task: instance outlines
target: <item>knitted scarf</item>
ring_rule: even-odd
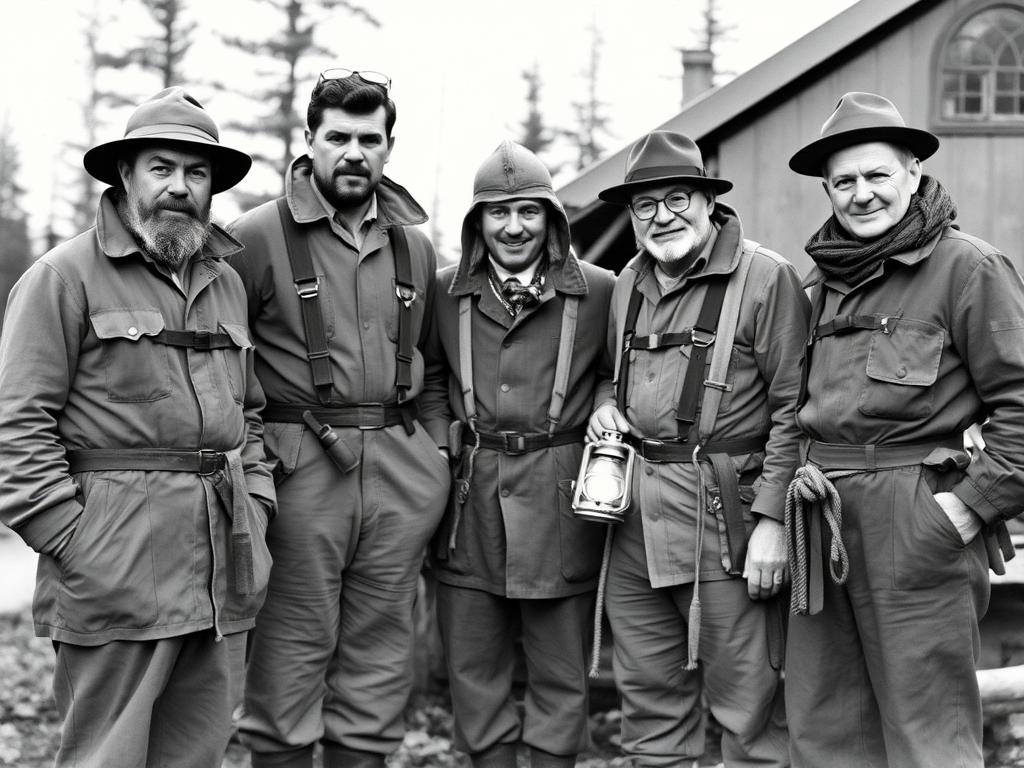
[[[805,249],[826,277],[841,279],[849,285],[855,285],[872,274],[885,259],[923,246],[957,217],[955,205],[945,189],[935,178],[923,175],[919,189],[912,197],[906,214],[893,228],[878,238],[867,242],[854,239],[841,227],[835,215],[831,216],[807,242]]]

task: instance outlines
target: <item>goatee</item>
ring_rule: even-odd
[[[209,237],[211,229],[209,205],[203,210],[199,210],[190,203],[173,198],[150,205],[139,195],[130,183],[118,202],[118,211],[122,220],[147,255],[156,261],[176,270],[204,246]],[[186,216],[162,215],[161,211],[180,211]]]
[[[335,175],[343,175],[333,173],[326,177],[314,170],[314,180],[318,189],[325,199],[337,210],[346,210],[358,207],[367,201],[373,193],[376,185],[371,183],[369,174],[361,170],[352,169],[347,172],[352,175],[363,176],[367,181],[366,186],[358,189],[346,189],[335,183]]]

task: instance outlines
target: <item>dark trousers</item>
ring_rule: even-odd
[[[239,700],[244,663],[246,633],[236,633],[216,643],[212,630],[172,638],[150,641],[114,641],[95,647],[58,643],[53,695],[64,724],[55,768],[220,768],[231,731],[233,709]]]
[[[456,748],[474,755],[498,744],[520,742],[555,755],[574,755],[588,747],[588,666],[594,593],[547,599],[511,599],[482,591],[438,584],[437,605],[440,629],[448,666],[454,717],[454,741]],[[526,689],[521,719],[513,696],[514,644],[521,630],[526,669]]]
[[[826,574],[824,610],[813,616],[794,616],[790,618],[786,672],[786,698],[794,766],[802,768],[932,768],[939,766],[982,768],[982,712],[975,671],[980,645],[978,623],[987,608],[989,591],[985,550],[980,536],[965,547],[957,531],[932,496],[927,468],[913,466],[848,476],[835,481],[842,499],[842,537],[850,557],[849,580],[840,588]]]

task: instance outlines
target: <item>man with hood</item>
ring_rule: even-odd
[[[250,156],[220,144],[216,123],[185,89],[171,86],[135,109],[122,138],[90,148],[83,159],[87,172],[110,187],[101,196],[96,227],[51,250],[32,265],[11,291],[0,346],[0,518],[40,554],[33,612],[37,635],[50,637],[57,652],[53,694],[63,723],[55,766],[219,768],[231,731],[232,713],[241,692],[246,639],[264,595],[271,564],[263,534],[274,509],[274,487],[261,440],[263,395],[255,378],[243,286],[225,259],[242,248],[210,220],[211,197],[236,185],[250,169]]]
[[[413,606],[426,544],[443,512],[449,482],[443,432],[432,439],[416,419],[416,399],[433,377],[443,390],[443,374],[423,362],[434,298],[436,259],[430,243],[414,226],[427,220],[423,210],[405,189],[382,174],[394,143],[395,104],[389,96],[390,79],[374,71],[329,70],[321,74],[307,109],[307,154],[292,161],[286,180],[286,195],[245,214],[230,227],[247,249],[235,263],[248,293],[258,375],[266,393],[267,452],[276,458],[280,514],[267,536],[275,561],[266,603],[254,633],[240,733],[256,767],[285,766],[311,768],[315,746],[322,742],[324,768],[380,768],[404,738],[403,713],[412,683]]]
[[[586,423],[592,404],[614,276],[609,272],[578,260],[571,250],[567,215],[555,195],[549,171],[530,150],[506,140],[482,163],[475,176],[473,201],[463,223],[461,262],[440,272],[435,318],[449,373],[446,402],[427,407],[434,414],[449,406],[454,414],[449,445],[456,470],[456,490],[433,547],[439,623],[449,671],[456,747],[470,755],[474,768],[516,768],[516,743],[528,745],[531,768],[570,768],[588,743],[587,651],[597,576],[600,568],[604,526],[574,518],[571,511],[572,483],[579,469]],[[526,699],[521,717],[512,694],[515,646],[520,631],[526,666]]]
[[[1013,556],[1004,522],[1020,514],[1024,495],[1024,284],[1010,260],[995,247],[956,228],[953,198],[937,179],[923,173],[922,162],[936,153],[940,142],[932,133],[907,126],[893,102],[875,93],[845,93],[815,139],[792,156],[789,168],[822,183],[833,212],[805,246],[816,267],[808,277],[813,307],[797,421],[806,438],[807,462],[794,481],[794,496],[825,502],[793,517],[794,616],[790,620],[786,689],[795,766],[982,766],[982,705],[975,670],[980,647],[979,623],[989,604],[988,566],[1003,571],[1000,541]],[[980,423],[983,448],[965,452],[963,432]]]
[[[678,766],[704,752],[702,693],[712,714],[722,727],[722,754],[726,766],[788,766],[787,735],[780,716],[781,607],[775,599],[787,578],[783,519],[786,491],[798,461],[797,433],[793,417],[809,306],[795,270],[786,260],[744,237],[740,218],[717,197],[733,188],[731,182],[707,175],[697,144],[682,134],[656,131],[635,142],[628,155],[624,183],[600,192],[600,199],[628,207],[640,252],[619,275],[612,302],[607,352],[616,362],[616,379],[602,382],[587,436],[596,440],[604,429],[621,432],[638,453],[630,515],[616,528],[607,581],[607,611],[614,638],[614,670],[623,701],[622,747],[635,766]],[[715,362],[729,359],[717,374]]]

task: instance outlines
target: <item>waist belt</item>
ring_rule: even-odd
[[[91,471],[130,470],[157,470],[195,473],[201,475],[210,475],[226,466],[227,461],[224,453],[210,450],[148,449],[81,449],[66,451],[71,473]]]
[[[866,471],[918,464],[936,448],[949,448],[955,450],[963,450],[963,435],[957,433],[926,442],[902,444],[868,444],[864,445],[827,443],[811,440],[807,450],[807,460],[823,468],[830,470],[857,470]]]
[[[261,414],[264,422],[295,423],[304,423],[303,414],[309,412],[316,421],[335,427],[356,427],[364,429],[376,429],[401,424],[411,425],[413,417],[408,406],[388,405],[376,403],[332,406],[293,405],[273,402],[267,405]]]
[[[516,431],[500,431],[496,432],[474,431],[467,427],[463,432],[464,444],[473,445],[479,437],[479,447],[502,452],[511,455],[517,455],[546,448],[574,443],[582,443],[586,433],[586,428],[583,426],[553,433],[524,433]]]
[[[647,461],[655,463],[665,463],[691,461],[696,444],[636,437],[628,434],[623,436],[623,440],[634,448],[638,454]],[[721,454],[740,455],[764,450],[767,440],[767,434],[757,437],[709,442],[701,448],[700,455]]]

